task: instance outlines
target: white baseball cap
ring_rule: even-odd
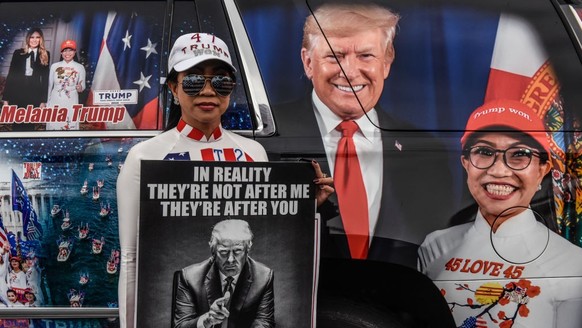
[[[202,62],[209,60],[218,60],[228,64],[229,67],[236,71],[235,67],[232,65],[231,54],[225,42],[219,38],[211,34],[203,33],[188,33],[177,38],[170,52],[168,63],[168,72],[174,70],[177,72],[182,72]]]

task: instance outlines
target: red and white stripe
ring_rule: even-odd
[[[529,23],[518,17],[507,14],[501,14],[499,22],[493,52],[490,74],[487,87],[485,99],[486,102],[495,99],[511,99],[519,101],[522,100],[523,96],[535,75],[548,61],[548,56],[541,45],[541,41],[533,28]]]
[[[116,66],[110,51],[107,45],[107,39],[114,20],[117,14],[114,12],[109,12],[107,18],[104,31],[99,58],[96,65],[91,86],[91,91],[88,96],[87,103],[88,105],[93,106],[93,91],[100,90],[120,90],[121,88],[115,67]],[[107,123],[103,123],[107,129],[135,129],[136,127],[129,114],[126,112],[122,121],[117,124]]]
[[[2,227],[0,227],[0,248],[5,247],[3,246],[9,243],[5,229]]]

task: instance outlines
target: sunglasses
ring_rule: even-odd
[[[191,74],[185,76],[179,84],[182,84],[183,91],[190,96],[197,96],[205,86],[207,81],[210,80],[210,85],[218,95],[223,96],[227,96],[231,94],[236,84],[233,78],[229,76],[223,75],[207,75]]]

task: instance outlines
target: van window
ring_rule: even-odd
[[[245,80],[249,79],[240,63],[237,49],[243,46],[244,42],[234,43],[224,8],[211,1],[176,1],[169,6],[165,1],[122,2],[105,1],[101,2],[82,2],[82,6],[72,6],[72,2],[35,3],[35,11],[24,10],[20,2],[4,2],[0,5],[5,17],[2,22],[5,27],[0,33],[3,43],[0,49],[0,98],[7,106],[0,114],[0,130],[8,132],[12,131],[147,130],[164,130],[167,113],[164,109],[167,97],[163,87],[167,70],[167,52],[173,41],[181,34],[200,31],[214,33],[226,41],[233,50],[233,61],[237,71],[237,84],[230,107],[222,119],[225,128],[249,134],[264,133],[265,122],[258,113],[259,103],[264,104],[265,100],[257,101],[257,92]],[[27,60],[20,49],[25,45],[26,32],[37,28],[42,32],[42,44],[48,55],[42,78],[35,89],[21,88],[16,65],[22,60]],[[79,65],[71,64],[59,74],[51,71],[52,65],[61,60],[61,49],[65,40],[72,40],[76,46],[74,60]]]
[[[3,108],[0,124],[4,131],[33,130],[154,130],[163,128],[158,102],[161,75],[160,66],[163,52],[162,45],[164,26],[165,2],[83,2],[83,6],[75,6],[68,2],[34,3],[35,10],[26,10],[20,2],[2,2],[1,9],[4,14],[2,36],[5,41],[1,51],[2,100],[10,106]],[[38,28],[42,33],[42,44],[47,54],[34,76],[40,75],[34,86],[22,89],[22,60],[27,61],[22,52],[27,32]],[[67,39],[74,43],[75,62],[81,65],[53,65],[61,60],[61,48],[72,46],[64,44]],[[37,109],[41,105],[47,106],[42,112]]]
[[[240,130],[251,131],[258,125],[257,117],[252,114],[250,102],[247,95],[248,91],[247,85],[244,81],[245,73],[242,68],[239,57],[235,51],[236,47],[225,12],[222,6],[217,5],[216,1],[208,0],[200,1],[175,1],[173,9],[172,29],[171,38],[172,42],[179,36],[185,33],[198,32],[209,32],[217,35],[226,43],[233,54],[233,65],[239,68],[235,74],[237,82],[237,85],[231,97],[231,105],[226,113],[222,118],[222,123],[225,128],[232,130]]]

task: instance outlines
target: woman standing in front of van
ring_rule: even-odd
[[[172,94],[172,101],[169,128],[162,134],[136,145],[130,150],[117,180],[119,224],[119,231],[122,257],[119,284],[119,303],[121,327],[133,327],[134,323],[137,231],[139,215],[140,160],[242,161],[269,161],[262,144],[222,128],[221,117],[229,106],[231,94],[235,86],[235,68],[232,64],[230,52],[224,41],[214,35],[203,33],[191,33],[180,36],[175,42],[169,54],[167,85]],[[314,163],[317,179],[316,184],[324,186],[317,189],[318,205],[334,190],[330,185],[334,179],[324,177],[318,164]],[[214,49],[214,51],[204,51],[200,49]],[[233,156],[223,156],[227,153]]]
[[[122,259],[119,281],[119,302],[121,327],[133,327],[135,306],[137,229],[139,220],[139,206],[140,160],[178,160],[227,161],[224,157],[215,156],[215,150],[230,149],[242,155],[235,159],[239,161],[268,161],[267,155],[263,147],[257,142],[224,129],[221,124],[221,116],[228,108],[230,101],[230,95],[235,86],[235,69],[231,61],[231,55],[225,43],[219,38],[213,35],[204,33],[193,33],[180,36],[175,42],[169,55],[167,85],[172,94],[172,105],[170,111],[180,112],[178,123],[160,135],[138,144],[130,150],[117,180],[120,242]],[[199,52],[195,49],[218,49],[222,51]]]
[[[497,100],[477,108],[470,117],[461,141],[462,149],[461,163],[466,172],[469,190],[479,206],[475,221],[429,234],[419,249],[419,269],[434,281],[446,299],[458,326],[465,327],[485,326],[490,327],[581,327],[580,307],[582,303],[582,249],[552,231],[535,218],[545,221],[530,209],[530,203],[546,174],[551,170],[550,145],[543,122],[532,109],[517,101]]]

